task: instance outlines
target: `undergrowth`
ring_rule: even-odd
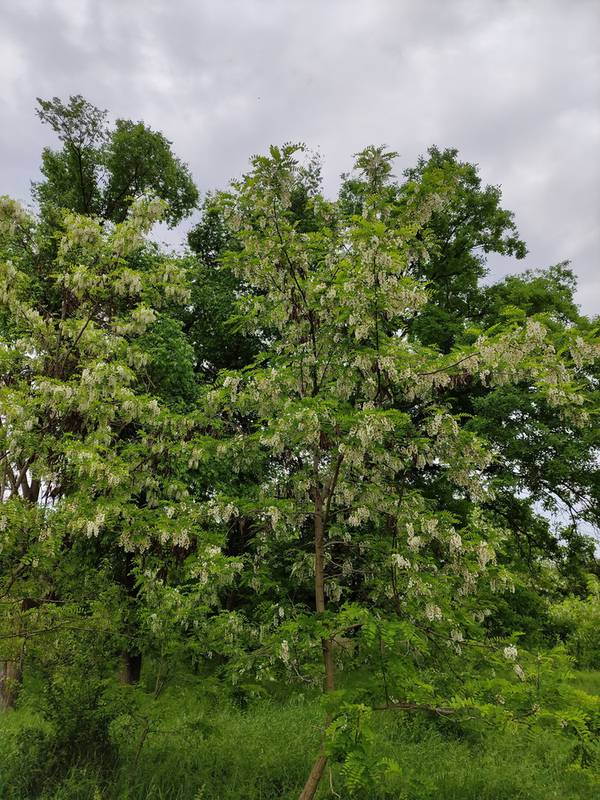
[[[102,711],[91,718],[86,709],[81,709],[79,740],[77,729],[68,732],[79,745],[66,754],[65,731],[55,730],[34,690],[24,692],[19,710],[0,715],[0,796],[5,800],[239,800],[293,800],[297,797],[318,746],[321,718],[319,702],[312,696],[272,699],[247,695],[223,699],[222,687],[188,678],[167,689],[157,700],[145,692],[108,686],[95,698]],[[596,747],[588,764],[582,765],[574,755],[571,742],[554,732],[501,731],[475,732],[457,728],[445,721],[385,712],[371,746],[378,759],[394,761],[401,767],[391,784],[375,796],[351,795],[362,800],[545,800],[593,800],[600,795],[600,750]],[[338,764],[327,769],[318,797],[349,797]],[[592,692],[600,682],[600,673],[582,673],[579,683]],[[97,747],[87,742],[84,728],[94,725]]]

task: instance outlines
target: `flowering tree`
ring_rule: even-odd
[[[146,198],[134,204],[125,222],[106,228],[99,220],[67,213],[58,232],[52,232],[8,198],[1,198],[0,207],[0,448],[2,454],[0,524],[3,696],[5,705],[13,702],[25,649],[42,630],[69,627],[68,611],[78,614],[84,599],[80,590],[68,606],[60,588],[62,566],[79,541],[103,541],[91,569],[97,573],[110,552],[127,561],[126,580],[133,585],[133,558],[145,553],[147,561],[162,546],[189,546],[195,514],[183,468],[191,458],[190,432],[194,419],[178,413],[161,397],[160,378],[150,364],[162,331],[171,335],[171,371],[182,376],[177,357],[177,326],[168,316],[168,308],[188,297],[184,270],[174,261],[158,255],[145,241],[145,235],[164,210],[163,202]],[[83,559],[77,568],[82,582],[85,572]]]
[[[590,424],[598,349],[591,326],[579,323],[564,299],[562,271],[549,303],[567,309],[568,317],[537,313],[539,289],[533,278],[490,289],[485,315],[472,308],[483,264],[470,256],[474,247],[522,254],[511,215],[501,209],[497,190],[481,192],[474,168],[458,163],[454,153],[434,153],[400,184],[391,182],[392,154],[374,146],[358,154],[355,176],[344,183],[338,201],[329,203],[320,193],[318,164],[290,145],[253,159],[249,174],[206,201],[203,221],[189,238],[200,259],[167,257],[145,240],[152,224],[166,211],[162,201],[143,197],[132,204],[126,191],[110,214],[101,180],[89,206],[83,186],[67,191],[77,170],[77,152],[67,140],[58,160],[46,157],[46,183],[37,188],[43,211],[38,219],[5,197],[0,204],[0,699],[12,705],[26,652],[54,678],[66,650],[74,654],[68,693],[91,680],[78,656],[92,649],[107,675],[121,654],[125,680],[138,681],[142,654],[155,655],[157,697],[170,659],[183,651],[205,670],[224,672],[245,691],[277,679],[324,688],[322,744],[300,798],[313,798],[329,757],[340,762],[348,794],[395,781],[399,767],[371,750],[368,722],[378,713],[430,713],[446,720],[554,724],[586,741],[593,709],[583,696],[570,703],[556,652],[534,657],[521,646],[518,632],[497,611],[513,586],[515,505],[528,490],[525,507],[558,489],[587,520],[598,519],[592,497],[595,435]],[[88,155],[92,178],[109,151],[99,145],[103,117],[77,99],[70,107],[46,105],[47,121],[89,129],[100,137]],[[137,741],[135,763],[154,720],[119,722]],[[532,298],[525,312],[500,310],[520,293]],[[71,697],[57,729],[79,702]]]
[[[221,458],[230,459],[233,475],[253,469],[259,479],[251,486],[234,482],[213,500],[226,520],[237,513],[250,520],[255,543],[250,584],[257,592],[280,598],[270,635],[263,623],[260,635],[274,647],[282,664],[299,679],[315,679],[315,652],[320,651],[326,710],[324,745],[301,793],[301,800],[313,798],[330,752],[343,759],[348,787],[364,785],[394,765],[369,762],[359,733],[374,709],[422,710],[449,716],[467,705],[484,717],[505,713],[506,697],[515,696],[510,713],[535,714],[539,705],[516,647],[508,641],[499,648],[486,640],[484,622],[497,591],[511,586],[510,574],[496,559],[505,533],[483,504],[492,491],[484,471],[494,455],[444,400],[451,388],[470,382],[488,386],[528,380],[532,393],[560,410],[574,426],[587,423],[576,381],[537,320],[518,321],[477,337],[473,344],[444,353],[420,343],[408,334],[428,298],[426,284],[411,275],[411,265],[428,257],[427,223],[433,212],[452,202],[456,184],[446,172],[431,170],[424,179],[409,181],[400,193],[386,191],[390,157],[380,148],[368,148],[357,159],[367,184],[359,216],[313,192],[309,202],[313,223],[308,231],[297,224],[291,201],[302,174],[296,147],[288,146],[252,160],[252,169],[225,198],[226,215],[239,246],[224,262],[251,290],[240,302],[240,318],[249,332],[264,341],[264,356],[244,371],[229,373],[209,396],[209,405],[228,423],[231,436],[220,445]],[[349,660],[362,680],[339,679],[339,667]],[[572,342],[580,360],[595,357],[592,345]],[[289,570],[292,581],[276,582],[275,570]],[[442,475],[446,495],[429,490]]]

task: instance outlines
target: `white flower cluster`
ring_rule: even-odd
[[[436,605],[432,604],[427,604],[425,608],[425,615],[428,620],[433,621],[437,621],[442,620],[443,617],[441,609]]]
[[[18,228],[27,225],[31,219],[25,210],[18,201],[12,199],[5,195],[0,196],[0,234],[7,236],[14,235]]]
[[[581,337],[577,337],[574,342],[570,347],[570,352],[576,367],[580,369],[588,363],[592,363],[600,358],[600,345],[586,341]]]
[[[131,317],[135,326],[135,332],[141,333],[145,332],[146,328],[156,321],[156,312],[150,307],[143,305],[138,305],[131,313]]]
[[[505,659],[512,662],[516,661],[518,654],[518,650],[514,645],[510,645],[504,648],[503,653]]]
[[[477,552],[478,560],[479,565],[481,569],[485,569],[488,563],[493,562],[495,555],[493,550],[485,540],[479,543]]]
[[[61,239],[59,247],[59,256],[66,256],[70,251],[76,248],[95,250],[98,246],[102,239],[102,230],[100,224],[92,218],[71,213],[65,216],[65,221],[66,229],[64,234]]]
[[[458,654],[462,653],[462,648],[461,646],[464,641],[463,633],[457,629],[453,629],[450,634],[450,639],[449,643],[453,650]]]
[[[271,526],[274,530],[278,527],[280,522],[281,522],[282,516],[280,509],[274,506],[267,508],[267,514],[270,519]]]
[[[98,512],[93,520],[87,521],[85,527],[86,535],[91,538],[92,536],[97,537],[105,521],[105,516],[104,512]]]
[[[467,596],[473,594],[477,585],[477,576],[466,568],[461,571],[461,576],[463,580],[462,584],[458,587],[458,594],[461,596]]]
[[[237,513],[237,509],[233,504],[229,503],[222,504],[213,499],[207,503],[207,513],[212,520],[218,524],[227,523]]]
[[[395,567],[399,569],[409,569],[411,566],[411,562],[406,558],[402,555],[398,553],[393,553],[391,557],[392,562]]]
[[[438,519],[434,517],[429,517],[422,520],[421,524],[421,528],[422,532],[426,533],[432,537],[436,537],[438,529]]]
[[[325,592],[327,596],[332,602],[336,603],[340,600],[342,593],[342,588],[339,583],[333,580],[328,580],[325,586]]]
[[[119,277],[114,283],[114,287],[117,293],[121,295],[134,295],[139,294],[142,290],[142,281],[139,273],[130,269],[124,269],[121,273]]]
[[[280,657],[283,662],[287,665],[290,660],[290,656],[289,645],[287,640],[282,640],[280,647]]]
[[[358,526],[369,519],[370,513],[368,509],[364,507],[357,507],[348,518],[348,523],[353,526]]]

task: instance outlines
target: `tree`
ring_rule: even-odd
[[[170,143],[161,133],[152,130],[142,122],[118,119],[112,128],[107,125],[107,112],[97,108],[78,94],[65,103],[56,97],[51,100],[38,99],[38,115],[44,124],[49,124],[62,143],[61,150],[43,149],[41,169],[44,179],[33,186],[34,196],[46,214],[61,208],[86,215],[94,215],[113,222],[124,222],[133,200],[151,194],[167,202],[164,218],[172,227],[190,214],[198,201],[198,193],[187,167],[173,154]]]
[[[415,167],[405,169],[403,183],[392,180],[390,160],[397,155],[380,147],[367,148],[357,161],[357,166],[369,164],[369,169],[389,199],[399,205],[410,203],[414,186],[443,181],[454,182],[455,188],[451,203],[434,208],[419,234],[419,239],[427,245],[424,257],[412,259],[411,272],[416,278],[427,281],[429,287],[428,302],[412,325],[412,334],[425,344],[435,344],[447,352],[458,341],[470,322],[480,323],[483,294],[478,281],[487,274],[486,258],[489,253],[514,256],[519,259],[526,255],[526,245],[520,238],[511,212],[501,207],[501,192],[498,186],[483,186],[476,165],[460,161],[456,149],[440,149],[434,146],[427,151],[427,158],[421,156]],[[340,199],[347,212],[360,213],[369,192],[369,184],[355,173],[343,176]]]
[[[599,474],[596,456],[598,445],[597,426],[590,426],[575,435],[571,424],[550,404],[532,394],[527,381],[510,386],[474,389],[466,384],[450,398],[455,411],[471,415],[469,427],[485,437],[494,448],[496,458],[488,473],[495,486],[494,509],[513,532],[514,558],[519,559],[531,570],[540,555],[552,556],[573,567],[578,558],[575,553],[586,540],[580,531],[586,526],[600,527]],[[479,305],[471,311],[471,328],[464,331],[457,340],[467,343],[481,330],[509,319],[537,318],[543,322],[554,347],[577,374],[580,393],[586,396],[586,407],[595,415],[598,401],[597,365],[580,363],[578,348],[594,348],[598,327],[580,315],[574,301],[575,277],[565,263],[546,269],[512,276],[482,289]],[[587,561],[580,560],[579,573],[571,572],[572,585],[585,590],[585,569],[593,569],[594,558],[589,556],[589,543]],[[540,515],[540,510],[567,517],[569,524],[560,526],[558,535],[551,531],[547,517]],[[560,555],[566,544],[573,557]]]
[[[359,216],[317,194],[309,200],[314,225],[303,231],[290,207],[300,172],[296,147],[286,146],[253,159],[251,172],[232,186],[227,219],[240,246],[225,257],[225,264],[252,290],[240,299],[240,317],[254,336],[270,331],[263,355],[252,368],[226,374],[209,398],[229,426],[230,440],[219,449],[229,457],[233,473],[256,471],[258,482],[235,497],[236,481],[214,498],[221,520],[238,514],[250,517],[255,541],[252,586],[265,596],[278,597],[281,610],[270,640],[283,665],[309,681],[314,675],[314,650],[321,650],[328,751],[343,758],[348,783],[372,780],[386,765],[367,763],[358,732],[373,708],[419,710],[449,715],[465,704],[485,715],[505,713],[493,696],[510,692],[520,704],[531,703],[531,684],[512,644],[503,653],[486,643],[483,621],[498,588],[511,582],[507,569],[495,561],[504,535],[484,505],[490,491],[484,474],[490,460],[485,441],[471,431],[444,400],[444,391],[469,379],[475,385],[504,385],[527,380],[532,392],[577,424],[587,424],[571,374],[555,351],[543,325],[535,319],[513,322],[447,354],[419,343],[410,334],[428,299],[425,282],[414,275],[413,265],[427,259],[425,230],[433,215],[451,207],[461,183],[443,172],[410,183],[410,202],[387,189],[379,159],[370,150],[360,155],[364,189]],[[336,684],[336,641],[350,635],[371,678],[357,686]],[[312,799],[328,758],[323,748],[300,796]],[[451,494],[433,497],[426,484],[440,472]],[[283,559],[294,578],[293,588],[272,580]],[[525,686],[514,689],[508,675],[515,672]],[[313,575],[312,613],[305,580]],[[591,346],[580,348],[588,360],[596,353]]]
[[[527,271],[486,287],[479,284],[488,271],[486,261],[489,252],[521,258],[527,253],[525,243],[520,239],[512,213],[502,207],[500,187],[482,185],[477,165],[461,162],[455,149],[430,148],[414,167],[404,171],[405,182],[393,181],[388,161],[383,160],[384,148],[369,148],[361,158],[370,158],[387,165],[389,179],[385,190],[390,201],[400,205],[410,201],[415,182],[455,181],[452,202],[433,210],[418,237],[428,245],[425,258],[413,258],[410,273],[428,283],[428,302],[412,322],[410,334],[422,343],[436,345],[447,353],[452,346],[472,344],[478,333],[517,316],[540,318],[552,336],[555,348],[563,350],[577,328],[585,341],[593,334],[594,325],[580,315],[574,300],[576,281],[566,262],[537,272]],[[565,562],[580,563],[579,576],[570,575],[584,590],[585,572],[574,551],[586,543],[579,530],[582,522],[599,527],[597,433],[593,427],[573,438],[571,426],[552,408],[531,394],[528,383],[506,387],[474,387],[468,379],[460,385],[451,385],[443,396],[455,413],[472,415],[471,428],[486,437],[497,456],[487,472],[495,487],[495,499],[489,503],[501,522],[512,531],[513,556],[521,560],[530,573],[541,553],[562,559],[560,537],[552,532],[548,519],[538,511],[566,513],[570,520],[570,533],[564,526],[561,534],[574,553]],[[347,212],[360,213],[369,190],[363,175],[354,173],[345,178],[339,197]],[[597,378],[593,367],[577,371],[590,408],[597,404]],[[429,487],[433,495],[444,493],[444,487],[437,482]],[[592,568],[594,558],[585,560],[587,569]]]
[[[242,330],[236,312],[236,299],[240,296],[254,291],[244,280],[234,274],[223,260],[223,255],[228,251],[239,249],[240,243],[236,234],[226,220],[226,192],[218,192],[206,197],[201,207],[201,219],[188,234],[188,243],[198,259],[190,260],[189,267],[191,290],[191,299],[183,318],[185,330],[195,349],[198,367],[208,379],[213,380],[220,369],[238,369],[252,362],[261,348],[260,336],[252,335]],[[320,191],[321,167],[318,157],[313,156],[299,168],[296,183],[291,189],[290,212],[302,232],[314,230],[319,226],[312,205],[312,199]],[[269,334],[262,330],[262,337]]]
[[[260,349],[260,344],[255,337],[244,334],[234,322],[236,298],[245,291],[244,284],[221,262],[222,254],[239,246],[235,237],[226,224],[221,206],[221,194],[207,196],[201,206],[201,219],[188,234],[188,242],[195,256],[189,259],[188,265],[191,290],[190,302],[182,315],[184,330],[194,349],[198,371],[207,379],[213,380],[221,369],[240,369],[252,361]]]
[[[594,638],[585,620],[596,599],[597,560],[579,524],[598,522],[597,326],[577,313],[574,277],[566,264],[481,287],[487,251],[521,256],[526,251],[497,187],[482,187],[476,166],[462,163],[455,151],[433,149],[397,182],[392,175],[393,152],[373,145],[360,153],[335,202],[322,196],[319,162],[293,144],[270,148],[230,190],[207,196],[184,257],[167,256],[146,240],[151,224],[167,214],[172,224],[189,209],[194,188],[167,141],[138,122],[107,125],[105,113],[77,98],[41,102],[41,117],[57,131],[63,148],[44,153],[44,179],[35,190],[41,209],[36,217],[5,197],[0,207],[0,703],[14,704],[24,661],[48,686],[44,712],[63,755],[60,770],[110,748],[110,726],[136,738],[134,768],[156,712],[134,719],[143,688],[114,687],[117,663],[128,684],[154,672],[156,696],[175,666],[226,680],[237,697],[283,683],[322,688],[322,743],[300,798],[313,798],[328,759],[338,760],[347,795],[393,786],[399,766],[375,751],[368,733],[380,713],[429,713],[447,725],[553,725],[585,742],[592,726],[593,702],[574,696],[562,677],[566,657],[549,647],[558,636],[583,663],[594,663]],[[563,505],[570,515],[554,530],[542,512]]]
[[[160,256],[144,236],[165,210],[161,200],[139,200],[131,207],[127,219],[106,231],[97,219],[66,213],[56,248],[57,256],[48,260],[47,228],[6,197],[0,202],[0,370],[2,481],[0,485],[3,576],[1,587],[4,639],[11,649],[5,658],[4,702],[13,702],[31,622],[37,620],[56,604],[66,600],[56,594],[61,577],[60,560],[78,539],[103,539],[107,550],[126,560],[166,543],[182,546],[189,544],[194,508],[181,464],[187,464],[191,421],[176,410],[194,386],[179,385],[180,401],[152,360],[160,351],[166,334],[176,346],[180,328],[168,314],[169,306],[188,297],[184,271],[177,262]],[[194,384],[189,350],[171,348],[171,365]],[[127,578],[133,580],[132,566],[126,567]],[[78,597],[70,599],[78,607]]]
[[[132,205],[151,196],[160,199],[161,218],[173,226],[189,214],[197,201],[198,194],[187,167],[173,154],[170,144],[162,134],[153,131],[142,123],[120,120],[111,128],[107,123],[107,115],[80,96],[72,96],[66,104],[58,98],[46,101],[39,99],[38,116],[58,134],[63,147],[56,151],[46,148],[41,156],[44,179],[32,188],[40,207],[40,218],[35,227],[35,244],[29,269],[37,269],[39,280],[34,289],[45,296],[42,313],[51,318],[68,317],[73,309],[48,278],[56,268],[60,272],[64,266],[58,243],[65,240],[65,226],[75,218],[65,214],[65,210],[93,218],[92,229],[99,218],[104,225],[124,224],[131,216]],[[196,381],[194,357],[171,304],[152,320],[151,330],[139,337],[138,345],[144,364],[144,388],[169,407],[181,409],[189,406],[196,393]],[[151,280],[167,261],[145,246],[119,254],[122,268],[130,267],[132,276],[143,272]],[[113,578],[127,591],[132,616],[136,616],[133,559],[118,551],[113,552],[114,564]],[[139,675],[140,656],[135,652],[130,660],[125,649],[125,660],[137,666],[124,672],[134,678]],[[102,300],[96,310],[99,315],[106,313]],[[127,439],[130,430],[125,426],[120,433]],[[176,271],[181,275],[186,267],[180,264]],[[145,500],[142,494],[137,501],[144,506]],[[104,299],[111,304],[110,291]]]

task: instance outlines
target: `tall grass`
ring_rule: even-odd
[[[28,756],[22,745],[22,731],[43,730],[44,724],[26,703],[22,709],[0,716],[0,797],[4,800],[143,800],[291,800],[297,797],[318,745],[321,713],[315,698],[250,701],[245,708],[193,684],[169,689],[158,701],[149,701],[139,719],[116,718],[112,732],[118,747],[118,759],[108,767],[79,762],[71,765],[66,775],[42,781],[34,796],[25,792],[22,770],[44,768],[35,762],[35,747]],[[588,768],[582,768],[572,756],[572,743],[558,734],[491,731],[484,734],[465,734],[430,719],[382,713],[373,749],[377,756],[395,758],[402,770],[398,787],[392,793],[383,791],[362,800],[519,800],[593,800],[600,796],[600,753],[597,749]],[[336,764],[326,774],[319,797],[346,797]],[[600,673],[585,673],[580,679],[589,689],[600,682]]]

